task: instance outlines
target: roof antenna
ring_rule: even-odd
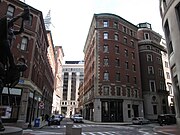
[[[51,11],[50,9],[44,20],[45,26],[48,31],[50,29],[50,25],[52,25],[55,29],[55,27],[51,22]]]

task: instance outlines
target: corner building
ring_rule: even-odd
[[[143,116],[143,108],[142,95],[140,75],[139,64],[138,48],[137,41],[137,27],[131,23],[124,19],[116,15],[107,13],[103,13],[101,14],[94,14],[84,48],[85,59],[84,70],[84,97],[83,114],[84,118],[92,121],[103,122],[122,122],[131,121],[132,117]]]
[[[166,52],[165,48],[160,44],[161,40],[161,35],[152,30],[151,25],[152,24],[146,23],[142,23],[138,24],[138,34],[137,34],[139,41],[138,40],[139,52],[140,62],[142,85],[142,90],[144,102],[144,112],[145,118],[152,120],[157,120],[159,114],[165,114],[169,113],[168,100],[168,91],[166,90],[166,86],[163,67],[162,56],[161,52]]]
[[[177,122],[179,127],[180,127],[180,87],[179,89],[180,81],[180,60],[179,62],[180,54],[180,50],[179,46],[180,40],[179,36],[180,34],[180,0],[160,0],[160,12],[162,20],[162,25],[164,30],[167,48],[168,49],[168,53],[170,65],[172,81],[174,93],[175,105]]]
[[[5,109],[7,113],[4,113],[1,115],[5,124],[10,122],[17,123],[18,126],[27,126],[26,123],[30,123],[38,117],[43,114],[51,114],[52,103],[54,87],[54,78],[52,70],[50,66],[49,61],[47,55],[47,50],[49,46],[47,37],[47,33],[45,27],[42,12],[30,6],[29,5],[30,11],[30,22],[24,22],[24,32],[16,36],[11,47],[11,50],[13,54],[15,62],[16,63],[19,58],[23,58],[28,67],[26,71],[22,73],[18,84],[8,92],[8,89],[6,88],[3,89],[2,94],[0,94],[1,101],[0,102],[0,108]],[[26,4],[18,0],[0,0],[0,18],[4,17],[6,14],[9,19],[23,12],[23,9]],[[14,24],[14,29],[18,31],[21,25],[21,20],[17,20]],[[40,100],[44,105],[40,109],[39,105]]]

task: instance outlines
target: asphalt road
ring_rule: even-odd
[[[120,126],[118,125],[101,125],[93,124],[77,123],[73,123],[73,127],[76,128],[82,128],[82,135],[159,135],[159,134],[154,132],[153,129],[157,124],[137,125]],[[68,120],[65,120],[61,122],[61,125],[58,125],[46,126],[40,129],[24,130],[24,135],[65,135],[66,127],[66,123],[71,121]]]

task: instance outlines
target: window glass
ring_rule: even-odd
[[[15,7],[11,5],[9,5],[7,10],[7,14],[6,12],[7,16],[12,17],[14,15]]]
[[[103,93],[104,91],[104,95],[109,95],[109,88],[110,87],[106,86],[105,85],[104,89]]]
[[[109,46],[108,45],[104,45],[103,50],[105,52],[109,52]]]
[[[109,80],[109,74],[110,73],[106,72],[104,74],[104,80]]]
[[[103,21],[103,25],[104,27],[108,27],[108,21]]]
[[[104,34],[104,39],[108,39],[108,33],[106,31]]]
[[[28,42],[28,38],[27,37],[23,37],[21,43],[20,49],[26,51],[27,50]]]

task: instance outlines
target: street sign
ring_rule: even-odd
[[[44,103],[45,102],[41,101],[39,103],[39,109],[44,109]]]

